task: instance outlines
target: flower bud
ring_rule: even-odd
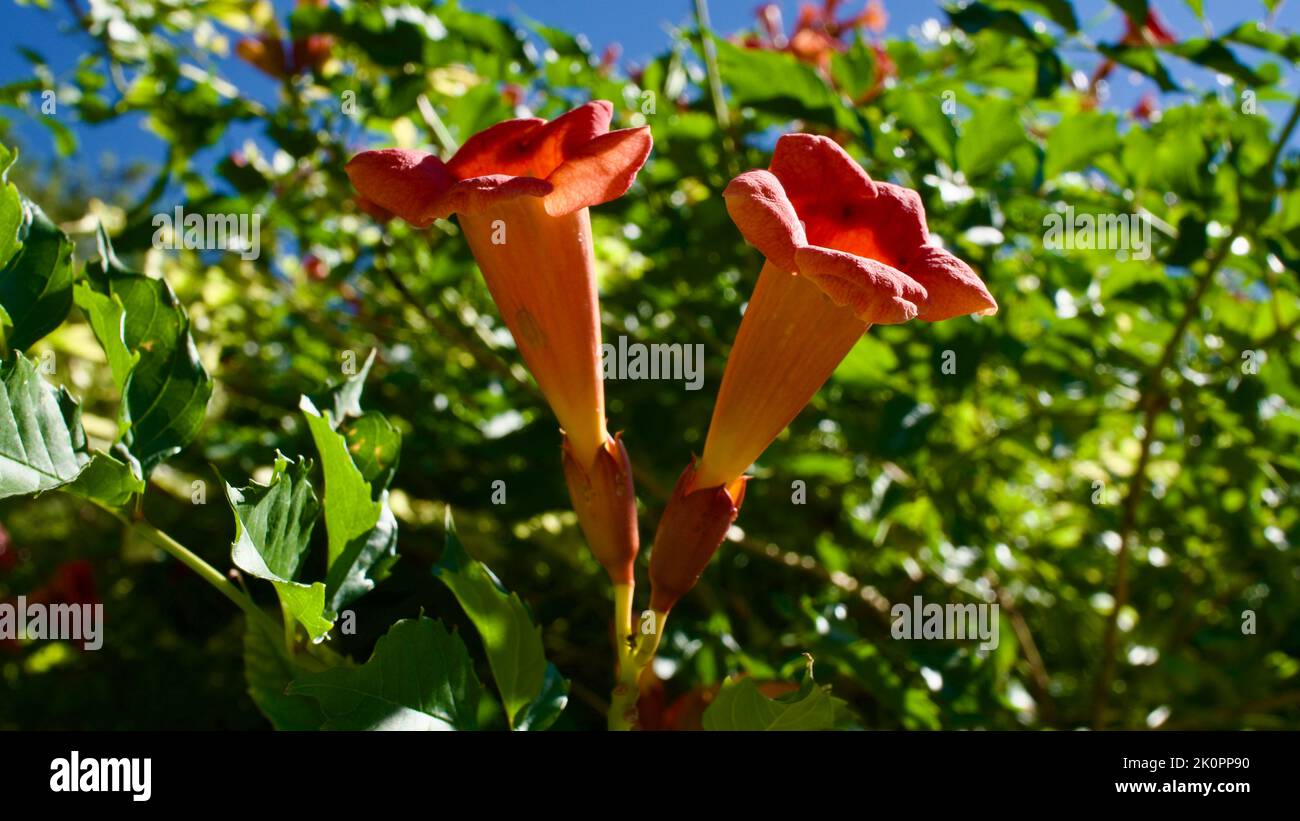
[[[693,588],[737,517],[749,476],[741,476],[728,484],[698,489],[694,487],[696,476],[696,464],[694,459],[680,477],[659,523],[650,559],[651,608],[665,615],[683,595]]]
[[[588,545],[615,585],[631,584],[633,577],[633,564],[639,549],[639,539],[632,471],[628,454],[618,434],[598,448],[594,461],[584,469],[566,435],[563,446],[563,467],[572,503]]]

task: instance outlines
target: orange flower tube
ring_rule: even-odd
[[[661,519],[651,555],[652,607],[662,618],[696,582],[737,516],[744,494],[747,469],[813,397],[872,323],[900,323],[915,318],[933,322],[973,313],[993,314],[998,306],[977,275],[962,261],[930,242],[922,203],[916,191],[872,180],[848,154],[827,137],[791,133],[779,139],[769,168],[736,176],[724,192],[729,213],[747,241],[767,257],[727,362],[702,456],[683,473]]]
[[[470,137],[448,163],[424,152],[390,149],[361,152],[345,168],[368,213],[391,213],[420,228],[455,213],[492,296],[526,364],[556,416],[564,433],[563,456],[566,481],[587,542],[616,585],[630,587],[638,542],[630,463],[621,442],[607,433],[600,357],[601,331],[588,207],[618,198],[629,188],[653,145],[648,127],[608,132],[613,110],[610,103],[598,100],[575,109],[550,122],[534,118],[505,121]]]

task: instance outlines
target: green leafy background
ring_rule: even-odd
[[[33,593],[104,600],[110,623],[103,650],[89,653],[61,643],[0,644],[0,727],[600,727],[613,678],[608,580],[584,546],[561,477],[557,427],[517,358],[455,223],[379,226],[357,208],[342,165],[360,147],[399,144],[444,152],[485,126],[515,115],[514,97],[546,118],[589,98],[614,101],[617,126],[650,124],[656,149],[629,195],[592,211],[606,338],[704,345],[705,389],[641,380],[608,383],[608,413],[636,464],[643,540],[648,543],[674,477],[702,444],[725,358],[762,260],[728,220],[720,192],[735,173],[766,165],[775,136],[793,128],[836,136],[873,176],[920,190],[933,232],[979,271],[1002,306],[996,317],[874,328],[753,472],[740,527],[672,617],[642,714],[650,727],[821,726],[880,728],[1300,727],[1300,456],[1300,201],[1297,153],[1276,143],[1294,105],[1300,37],[1259,6],[1259,22],[1154,47],[1111,42],[1065,2],[974,2],[945,16],[939,36],[872,42],[864,30],[820,68],[692,26],[666,33],[660,56],[635,70],[608,68],[559,22],[504,21],[452,3],[382,1],[274,14],[267,3],[104,3],[80,21],[96,45],[67,77],[32,59],[31,77],[3,78],[3,116],[29,117],[42,88],[57,87],[65,115],[92,124],[136,115],[170,147],[155,163],[82,179],[30,151],[0,154],[0,330],[8,356],[0,380],[45,379],[28,404],[67,428],[72,485],[37,497],[0,495],[0,598]],[[335,623],[323,646],[287,637],[237,610],[127,521],[139,514],[224,572],[240,539],[265,559],[271,584],[246,567],[244,581],[265,614],[279,615],[277,588],[315,590],[304,624]],[[329,62],[286,80],[270,105],[240,93],[221,68],[231,40],[262,30],[334,38]],[[1044,249],[1044,217],[1070,206],[1080,213],[1149,213],[1157,222],[1152,259]],[[890,605],[920,596],[929,602],[999,602],[1001,645],[891,639]],[[151,249],[152,217],[180,205],[192,213],[260,213],[262,256]],[[1150,88],[1161,114],[1149,122],[1090,100],[1084,75],[1105,55]],[[237,531],[225,485],[260,508],[262,525]],[[1177,89],[1172,66],[1218,71],[1222,84]],[[162,394],[182,410],[154,427],[140,414]],[[266,488],[308,480],[322,509]],[[298,522],[292,545],[265,542],[281,515]],[[259,135],[234,154],[212,148],[234,129]],[[47,117],[62,152],[95,151]],[[145,305],[166,319],[154,337],[132,324]],[[495,481],[506,482],[507,504],[491,503]],[[794,482],[806,483],[807,504],[792,504]]]

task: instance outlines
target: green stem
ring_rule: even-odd
[[[666,614],[655,611],[655,623],[652,632],[634,648],[629,644],[620,641],[618,680],[611,694],[611,702],[607,717],[608,729],[612,731],[623,731],[639,729],[639,719],[637,708],[640,692],[640,679],[653,661],[662,635]],[[638,634],[634,632],[630,635],[634,637]]]
[[[130,522],[131,526],[151,540],[170,555],[192,570],[248,615],[252,617],[269,618],[249,598],[235,587],[225,576],[171,536],[146,521]]]

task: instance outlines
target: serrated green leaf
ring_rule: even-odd
[[[309,696],[317,701],[328,720],[325,729],[348,730],[468,730],[477,728],[477,707],[482,691],[463,641],[436,620],[423,617],[397,621],[377,643],[370,659],[359,668],[340,668],[300,676],[289,685],[288,694]]]
[[[20,353],[14,352],[8,360],[0,365],[0,498],[38,493],[62,486],[77,478],[91,458],[86,451],[86,440],[80,419],[80,407],[66,390],[52,386],[42,378],[34,364]]]
[[[568,684],[546,659],[540,626],[535,624],[529,611],[516,594],[508,593],[482,563],[469,556],[457,537],[449,510],[446,520],[446,538],[444,552],[432,570],[435,576],[450,588],[478,631],[512,728],[541,730],[554,721],[567,703]]]
[[[371,487],[350,455],[346,438],[334,429],[330,412],[321,414],[308,397],[302,397],[301,406],[317,448],[325,477],[324,508],[328,547],[326,589],[330,607],[337,612],[348,603],[371,589],[386,573],[396,552],[397,522],[388,505],[386,489],[374,499]]]
[[[92,307],[92,328],[115,368],[125,367],[123,349],[138,357],[123,382],[123,395],[119,415],[122,443],[139,462],[146,477],[162,461],[176,453],[193,439],[203,422],[214,384],[200,361],[190,330],[189,318],[167,282],[125,269],[115,256],[106,233],[100,229],[101,260],[98,271],[91,269],[90,278],[94,291],[111,301],[107,303],[83,295],[83,302]],[[123,314],[115,329],[113,300],[120,304]],[[119,370],[114,371],[115,382],[119,377]]]
[[[109,508],[125,508],[135,496],[143,493],[146,487],[139,464],[128,454],[120,454],[121,458],[98,451],[91,451],[91,462],[73,482],[65,486],[61,490]]]
[[[366,481],[372,485],[372,492],[381,491],[388,487],[397,469],[401,446],[401,434],[382,413],[369,411],[340,424],[338,430],[345,437],[349,453]]]
[[[321,509],[308,478],[312,463],[301,458],[296,464],[278,454],[271,479],[266,486],[255,484],[237,489],[223,482],[227,499],[235,516],[236,534],[231,547],[231,558],[235,565],[251,575],[273,583],[285,612],[303,625],[314,642],[322,639],[333,626],[333,614],[326,612],[324,583],[303,584],[295,581],[299,566],[310,545],[311,534]]]
[[[313,406],[329,411],[331,423],[335,428],[352,418],[360,417],[363,413],[360,402],[368,376],[376,357],[377,352],[373,348],[359,371],[355,374],[347,377],[340,383],[329,388],[318,394],[311,396]]]
[[[835,702],[825,688],[816,684],[812,672],[812,660],[809,656],[804,678],[798,691],[772,699],[764,695],[753,678],[748,677],[725,683],[715,699],[703,715],[703,725],[705,730],[726,731],[830,730],[835,726],[836,717]]]

